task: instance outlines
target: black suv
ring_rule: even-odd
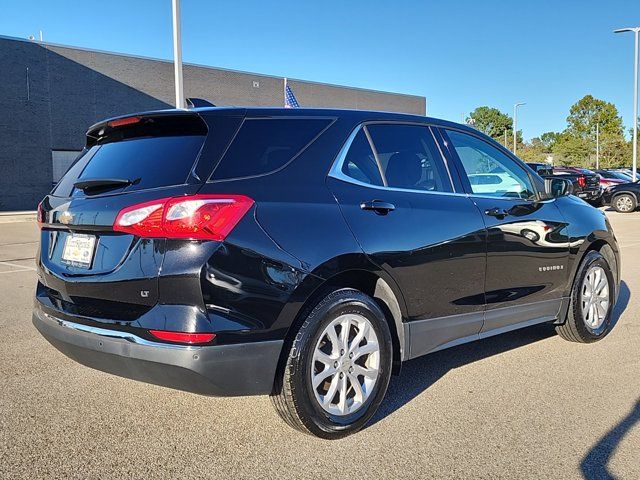
[[[130,378],[207,395],[271,394],[277,411],[292,427],[326,438],[337,438],[358,430],[370,419],[384,398],[392,372],[398,372],[403,361],[459,344],[543,322],[554,323],[563,339],[589,343],[603,338],[612,328],[612,310],[619,291],[620,260],[616,241],[605,215],[570,194],[572,184],[560,177],[543,180],[501,145],[471,128],[431,118],[391,113],[310,109],[204,108],[183,111],[169,110],[116,118],[92,126],[87,133],[86,149],[39,207],[41,239],[33,323],[57,349],[87,366]]]
[[[613,185],[609,187],[604,191],[603,198],[603,204],[611,206],[619,213],[630,213],[636,210],[639,204],[640,196],[640,183],[635,182],[622,183],[624,184]]]

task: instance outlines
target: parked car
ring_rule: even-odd
[[[572,167],[553,167],[553,174],[561,176],[572,181],[575,195],[595,205],[599,205],[602,193],[602,188],[600,185],[600,176],[591,170]]]
[[[528,162],[527,165],[533,169],[536,173],[542,177],[553,175],[553,166],[547,163],[542,163]]]
[[[80,363],[113,374],[206,395],[271,395],[276,409],[290,426],[323,438],[339,438],[361,429],[381,404],[391,377],[404,361],[456,345],[543,322],[553,323],[562,339],[586,343],[601,340],[613,327],[612,311],[621,285],[619,248],[605,214],[570,195],[571,183],[562,177],[541,178],[497,142],[469,127],[426,117],[391,113],[312,109],[202,108],[144,113],[102,121],[88,129],[85,150],[39,207],[40,249],[37,258],[38,277],[33,314],[34,325],[53,346]],[[469,179],[486,172],[497,173],[518,189],[485,188]]]
[[[633,212],[637,209],[640,199],[640,183],[636,182],[629,182],[609,187],[605,190],[603,196],[603,204],[611,206],[617,211],[621,213],[629,213]]]
[[[609,170],[595,170],[594,172],[600,175],[600,185],[603,190],[611,186],[626,183],[632,181],[630,177],[623,173]]]
[[[517,195],[520,190],[521,186],[512,176],[507,173],[477,173],[477,174],[468,174],[469,181],[475,193],[493,193],[500,192],[506,196],[511,193],[513,193]]]
[[[624,174],[631,178],[632,178],[633,174],[633,169],[629,168],[621,168],[617,169],[613,169],[613,171],[619,172]],[[638,169],[636,174],[637,178],[640,178],[640,169]]]

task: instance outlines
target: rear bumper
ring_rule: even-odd
[[[592,200],[600,198],[602,195],[602,191],[601,189],[597,189],[595,190],[585,190],[577,193],[576,195],[580,198],[588,200]]]
[[[185,346],[152,342],[129,333],[93,327],[57,318],[35,307],[32,319],[35,327],[53,346],[72,359],[82,364],[105,372],[140,381],[205,395],[228,396],[271,394],[278,361],[283,342],[279,340],[219,346]]]

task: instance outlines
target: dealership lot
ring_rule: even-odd
[[[604,478],[607,474],[625,478],[640,478],[640,318],[640,213],[620,214],[607,212],[620,242],[623,257],[622,292],[616,312],[617,326],[604,341],[590,346],[564,342],[545,326],[535,327],[433,354],[406,364],[400,377],[393,378],[387,397],[374,422],[357,435],[333,443],[302,435],[286,426],[274,412],[267,397],[208,398],[127,380],[88,369],[66,358],[39,336],[31,324],[31,304],[35,281],[34,259],[38,231],[33,223],[0,223],[0,478],[86,477],[235,477],[272,478],[278,476],[312,478],[420,477],[479,478]]]

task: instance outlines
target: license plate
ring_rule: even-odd
[[[586,197],[589,195],[585,193],[579,193],[578,196],[579,197],[581,198]]]
[[[96,241],[96,237],[92,235],[80,234],[69,234],[66,239],[65,242],[62,255],[62,262],[74,266],[84,268],[89,268],[92,262]]]

